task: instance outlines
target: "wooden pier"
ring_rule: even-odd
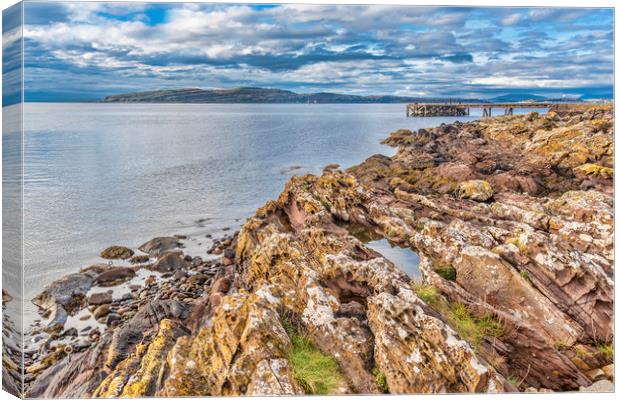
[[[488,117],[492,117],[492,110],[495,108],[504,108],[504,115],[513,115],[513,110],[520,108],[544,108],[553,109],[561,103],[413,103],[406,106],[406,113],[407,117],[425,117],[448,116],[469,116],[472,108],[482,109],[484,118]]]

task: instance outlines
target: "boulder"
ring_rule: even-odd
[[[134,251],[129,248],[122,246],[118,246],[114,245],[107,248],[101,252],[100,257],[107,259],[127,259],[134,255]]]
[[[184,269],[188,267],[189,263],[185,261],[181,253],[177,252],[166,252],[161,255],[157,260],[150,268],[153,270],[164,273],[165,272],[175,271],[180,269]]]
[[[133,268],[123,267],[113,267],[98,275],[95,280],[95,283],[100,286],[110,286],[117,285],[121,283],[125,282],[133,278],[136,274]]]
[[[259,296],[238,293],[227,297],[224,303],[217,307],[210,326],[202,328],[196,335],[181,337],[168,355],[168,365],[170,374],[158,396],[224,396],[258,394],[293,395],[304,393],[293,377],[286,355],[292,344],[280,322],[278,315],[267,300]],[[276,367],[265,371],[268,366]]]
[[[172,236],[170,237],[158,237],[151,240],[143,244],[138,249],[143,252],[148,254],[152,257],[157,257],[163,253],[183,246],[177,237]]]

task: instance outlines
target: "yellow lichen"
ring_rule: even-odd
[[[604,167],[600,165],[592,163],[587,163],[573,169],[577,173],[581,173],[590,176],[595,176],[600,177],[605,179],[613,177],[613,168]]]

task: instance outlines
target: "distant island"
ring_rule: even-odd
[[[407,97],[388,95],[374,95],[366,96],[341,94],[326,92],[301,94],[286,90],[255,87],[240,87],[228,89],[206,89],[190,88],[149,91],[112,95],[105,97],[102,102],[134,102],[157,103],[404,103],[420,101],[452,101],[456,102],[471,101],[476,99],[456,98],[435,98]]]
[[[102,102],[130,102],[153,103],[318,103],[402,103],[425,102],[490,102],[499,99],[503,101],[521,101],[528,100],[541,101],[550,99],[531,94],[505,95],[491,99],[433,97],[435,98],[386,95],[371,95],[365,96],[324,92],[305,94],[301,94],[286,90],[255,87],[240,87],[228,89],[211,89],[187,88],[139,92],[111,95],[104,98]]]

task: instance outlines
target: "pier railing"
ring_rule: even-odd
[[[491,117],[493,109],[504,108],[504,115],[513,115],[513,110],[521,108],[545,108],[552,109],[561,105],[566,107],[566,103],[413,103],[406,106],[406,113],[407,117],[423,117],[446,116],[469,116],[471,108],[478,109],[482,109],[483,113],[483,117]]]

